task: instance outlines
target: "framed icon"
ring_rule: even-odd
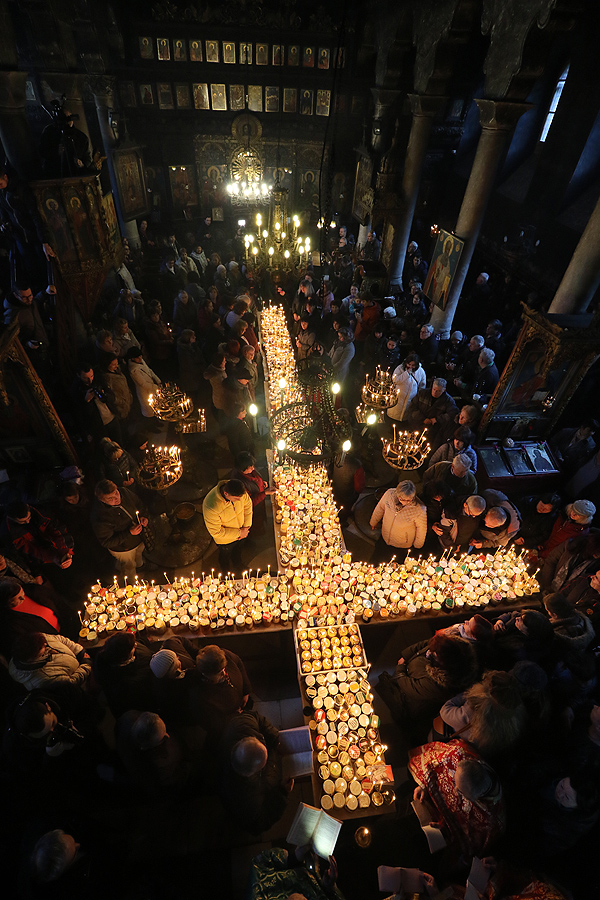
[[[227,111],[227,104],[225,88],[225,84],[211,84],[211,93],[212,109],[216,111]]]
[[[303,55],[303,67],[314,67],[314,48],[310,47],[305,47]]]
[[[272,47],[272,66],[282,66],[284,58],[284,46],[275,43]]]
[[[203,62],[203,55],[202,42],[198,40],[189,40],[189,57],[191,62]]]
[[[197,83],[192,85],[194,104],[194,109],[206,110],[210,109],[208,88],[208,84],[204,83]]]
[[[318,69],[329,69],[330,65],[330,50],[326,48],[319,48],[318,65]]]
[[[263,111],[262,91],[262,86],[258,85],[248,85],[248,108],[250,111],[261,112]]]
[[[172,88],[170,83],[157,83],[158,104],[160,109],[173,109],[174,105]]]
[[[217,63],[219,62],[219,45],[217,41],[206,41],[206,62]]]
[[[222,53],[223,51],[223,62],[227,64],[235,64],[236,60],[236,51],[235,44],[231,42],[223,42]]]
[[[171,59],[170,44],[169,40],[165,38],[157,38],[157,45],[158,59],[162,61],[168,61]]]
[[[337,53],[337,68],[345,68],[345,48],[339,47]]]
[[[265,89],[265,112],[279,112],[279,87],[275,86],[267,86]]]
[[[257,43],[256,46],[256,65],[268,65],[269,61],[269,44]]]
[[[175,39],[173,43],[173,49],[174,61],[187,61],[187,57],[186,46],[185,40],[181,39]]]
[[[314,93],[312,90],[304,89],[301,92],[301,107],[300,111],[302,115],[313,115],[313,97]]]
[[[240,64],[246,64],[251,65],[253,57],[253,45],[250,43],[240,43],[239,48],[239,60]]]
[[[175,93],[176,105],[178,109],[191,109],[191,98],[188,84],[175,84]]]
[[[140,97],[142,105],[154,105],[154,97],[152,84],[139,84]]]
[[[316,115],[321,116],[329,116],[330,112],[330,104],[331,92],[328,90],[318,90],[316,97]]]
[[[283,113],[297,113],[298,109],[297,89],[293,88],[284,88],[283,95]]]
[[[134,82],[121,82],[119,85],[119,94],[122,105],[126,107],[136,107],[136,100],[135,87]]]
[[[287,62],[288,66],[298,66],[300,57],[300,47],[297,45],[289,45],[288,50]]]
[[[154,53],[153,42],[152,38],[148,37],[139,37],[139,50],[141,59],[149,60],[154,59]]]
[[[245,92],[244,85],[229,85],[229,108],[233,111],[240,111],[245,109]]]

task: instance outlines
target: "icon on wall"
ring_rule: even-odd
[[[303,67],[314,67],[314,48],[310,47],[305,47],[303,57]]]
[[[275,86],[267,86],[265,89],[265,112],[279,112],[279,87]]]
[[[140,57],[143,59],[150,60],[154,58],[154,54],[153,43],[152,38],[148,37],[139,37],[139,45]]]
[[[454,235],[441,229],[438,234],[434,251],[424,288],[424,292],[427,297],[443,310],[446,308],[449,294],[457,266],[465,243]]]
[[[330,65],[330,53],[329,49],[325,48],[319,48],[318,67],[320,69],[329,69]]]
[[[330,112],[330,100],[331,92],[328,90],[318,90],[316,97],[316,115],[321,116],[328,116]]]
[[[278,44],[274,44],[272,48],[272,66],[279,66],[283,65],[284,47]]]
[[[173,109],[174,107],[172,88],[170,83],[157,83],[158,104],[160,109]]]
[[[202,110],[207,110],[210,108],[209,101],[208,84],[204,83],[193,84],[193,88],[194,108]]]
[[[219,62],[219,46],[217,41],[206,41],[206,62],[217,63]]]
[[[245,109],[245,94],[244,85],[229,85],[229,106],[231,111],[240,111]]]
[[[313,91],[311,90],[303,89],[301,92],[301,111],[300,109],[302,115],[312,115],[313,111]]]
[[[250,111],[262,112],[263,108],[262,99],[262,86],[258,85],[248,85],[248,107]]]
[[[158,59],[162,61],[168,61],[171,59],[170,46],[169,40],[164,38],[157,38],[157,43]]]
[[[181,39],[175,39],[173,44],[174,54],[174,61],[187,61],[187,58],[185,41]]]
[[[231,42],[223,42],[223,62],[227,64],[235,64],[236,60],[235,49],[235,44]]]
[[[211,84],[211,93],[212,109],[215,111],[227,111],[227,103],[225,89],[225,84]]]
[[[284,88],[283,99],[283,109],[284,113],[297,113],[298,109],[297,93],[297,89],[293,88]]]
[[[189,86],[188,84],[175,84],[175,96],[177,108],[182,109],[191,109],[191,100]]]
[[[153,89],[151,84],[139,84],[140,97],[142,105],[153,105],[154,103]]]
[[[240,43],[239,52],[239,60],[240,64],[252,64],[253,52],[252,54],[253,46],[251,43]]]
[[[121,82],[119,85],[119,94],[122,105],[128,107],[136,107],[136,103],[135,86],[133,82]]]
[[[197,40],[189,40],[189,51],[190,61],[195,62],[203,62],[202,42]]]
[[[256,46],[256,65],[268,65],[269,61],[269,44],[257,43]]]
[[[300,51],[300,47],[297,45],[292,45],[288,47],[288,66],[299,66]]]

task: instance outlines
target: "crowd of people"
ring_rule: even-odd
[[[77,607],[95,578],[144,574],[158,507],[137,476],[147,446],[164,435],[164,424],[155,418],[150,399],[157,386],[173,379],[209,416],[230,450],[231,473],[205,494],[203,520],[218,549],[221,571],[241,571],[250,535],[264,528],[267,483],[256,468],[255,435],[245,420],[250,402],[260,403],[261,357],[257,324],[257,290],[246,273],[241,230],[228,239],[206,216],[193,233],[157,235],[145,220],[139,224],[141,250],[126,249],[125,263],[107,284],[67,392],[58,380],[53,329],[54,286],[22,275],[5,293],[4,324],[19,323],[22,344],[80,448],[84,470],[64,470],[51,500],[15,498],[6,506],[0,550],[0,646],[6,715],[2,748],[3,772],[21,821],[35,821],[24,843],[20,875],[30,896],[48,896],[49,885],[94,896],[108,851],[119,858],[107,837],[82,853],[73,817],[72,786],[106,784],[111,800],[127,789],[148,800],[216,795],[227,815],[245,830],[260,835],[282,817],[293,783],[283,777],[277,729],[253,709],[252,688],[242,660],[228,650],[172,637],[158,648],[121,632],[90,653],[78,641]],[[285,291],[292,339],[298,361],[321,357],[341,387],[338,403],[352,410],[367,372],[388,368],[399,393],[385,425],[426,431],[432,450],[421,478],[402,482],[376,497],[370,522],[376,537],[371,561],[400,560],[409,548],[438,555],[445,550],[488,551],[516,542],[539,568],[541,595],[528,607],[492,619],[478,615],[439,631],[428,641],[404,648],[393,673],[381,675],[377,688],[407,741],[411,796],[427,807],[446,847],[437,877],[465,876],[472,856],[505,855],[544,866],[554,854],[572,850],[594,828],[600,813],[599,777],[600,739],[595,629],[600,619],[600,534],[593,528],[600,470],[593,418],[554,434],[550,443],[563,472],[559,491],[517,498],[478,485],[475,435],[482,410],[494,390],[516,334],[504,328],[483,272],[459,311],[461,330],[440,343],[429,323],[432,310],[423,292],[428,267],[413,240],[407,255],[402,289],[384,298],[367,264],[377,262],[381,246],[373,231],[361,251],[343,226],[320,279],[310,266]],[[365,483],[358,438],[356,451],[331,471],[344,525]],[[334,890],[330,871],[319,888]],[[43,793],[43,816],[32,804]]]

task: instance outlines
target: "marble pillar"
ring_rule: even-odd
[[[25,180],[31,180],[39,177],[40,169],[38,153],[25,112],[27,72],[22,71],[0,72],[0,139],[8,161],[14,170]]]
[[[420,185],[422,170],[434,118],[448,99],[444,97],[429,97],[421,95],[409,94],[408,99],[410,103],[412,115],[412,124],[406,152],[401,189],[399,196],[400,204],[399,220],[396,226],[390,266],[390,285],[402,284],[402,273]]]
[[[431,320],[436,334],[443,340],[449,337],[455,312],[462,290],[500,165],[519,118],[530,108],[530,104],[478,99],[476,102],[479,108],[482,131],[479,140],[475,157],[457,221],[454,233],[465,242],[460,261],[457,267],[445,310],[435,307]]]
[[[548,312],[554,314],[581,314],[586,312],[596,292],[600,286],[600,197],[586,226],[549,308]]]
[[[372,148],[377,154],[381,152],[386,143],[385,134],[390,109],[400,95],[400,91],[376,87],[371,89],[374,102],[374,108],[372,124],[371,141]]]

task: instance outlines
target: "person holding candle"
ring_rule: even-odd
[[[244,451],[253,455],[255,450],[254,443],[254,438],[251,430],[246,421],[247,411],[247,406],[239,402],[234,408],[235,415],[227,416],[222,425],[222,431],[226,435],[230,451],[234,461],[240,453]]]
[[[415,353],[409,353],[401,364],[393,371],[392,378],[397,391],[397,403],[387,411],[388,417],[398,422],[403,421],[409,405],[418,392],[426,388],[426,373],[421,365],[419,356]]]
[[[205,497],[203,503],[203,513],[205,524],[218,548],[220,571],[240,571],[242,567],[241,555],[252,524],[253,510],[252,501],[243,483],[234,479],[220,481]]]
[[[410,430],[421,432],[426,427],[428,440],[434,451],[443,441],[443,431],[458,413],[456,404],[446,391],[447,383],[444,378],[434,378],[430,389],[424,388],[418,391],[409,404],[406,414]]]
[[[179,366],[179,384],[181,388],[194,402],[198,407],[201,389],[203,382],[202,371],[205,367],[200,347],[197,341],[195,332],[191,329],[184,329],[180,334],[177,344],[177,351]]]
[[[251,498],[253,507],[253,521],[251,533],[256,534],[264,534],[264,525],[266,518],[265,499],[267,495],[272,495],[276,493],[276,488],[269,488],[268,482],[264,480],[255,467],[255,458],[251,452],[243,450],[235,455],[235,465],[230,474],[230,478],[238,480],[242,482]]]
[[[103,438],[99,445],[98,473],[100,477],[113,481],[119,488],[124,487],[132,489],[135,481],[133,476],[137,468],[135,461],[128,452],[123,449],[120,445],[108,438]]]
[[[402,561],[410,547],[421,548],[425,541],[427,530],[427,513],[425,505],[416,495],[416,488],[412,481],[407,480],[399,483],[397,487],[386,491],[375,508],[370,521],[370,527],[375,529],[382,520],[381,533],[376,543],[371,560],[372,564],[390,560],[393,554]]]
[[[154,418],[154,411],[151,406],[148,399],[155,391],[157,386],[161,384],[161,380],[153,371],[142,358],[141,349],[133,347],[128,352],[126,358],[130,376],[136,387],[137,398],[141,409],[142,415],[147,419]]]
[[[119,489],[114,482],[104,479],[96,485],[94,502],[91,515],[92,526],[99,543],[108,550],[118,563],[122,574],[134,581],[137,567],[142,566],[144,545],[143,528],[148,525],[148,520],[143,514],[139,515],[137,511],[141,508],[141,499],[126,488]]]
[[[82,703],[83,699],[81,692],[87,687],[91,669],[90,657],[81,645],[60,634],[53,635],[33,632],[21,636],[15,643],[13,654],[9,664],[9,673],[13,680],[24,686],[27,691],[39,689],[49,691],[65,700],[69,700],[71,710],[74,702]]]
[[[221,734],[232,716],[242,712],[248,708],[252,686],[242,659],[233,652],[211,644],[201,648],[197,655],[195,672],[189,672],[187,677],[190,688],[190,716],[192,721],[201,725],[213,736]]]
[[[337,343],[334,343],[329,352],[329,356],[332,364],[334,380],[338,382],[343,386],[349,375],[350,367],[355,356],[354,337],[352,331],[349,327],[344,327],[337,330]]]
[[[301,314],[300,323],[300,331],[296,339],[297,359],[302,360],[308,358],[310,351],[316,340],[316,335],[314,331],[309,329],[310,321],[310,316],[305,312]]]

